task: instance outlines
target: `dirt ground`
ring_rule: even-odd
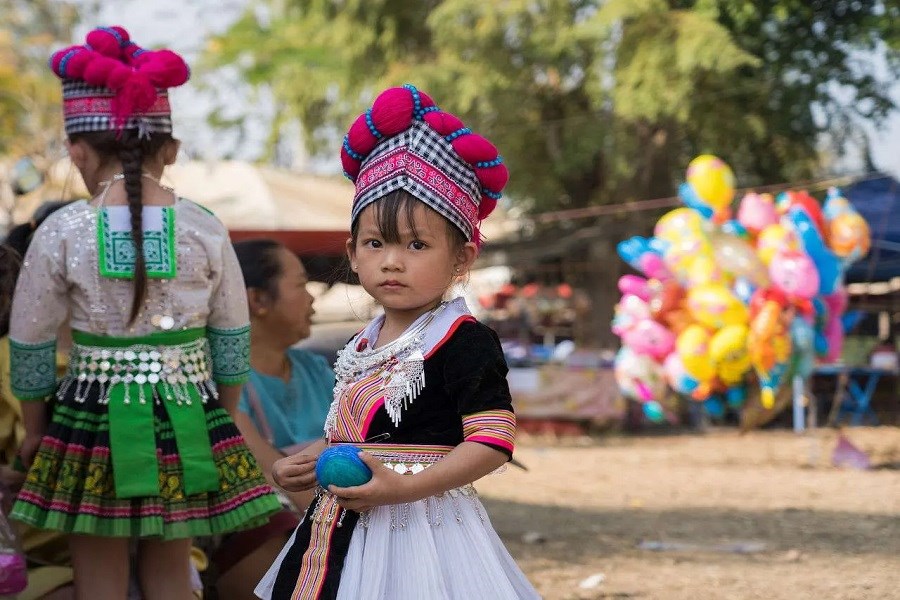
[[[891,427],[849,429],[844,432],[855,445],[869,454],[875,468],[865,471],[836,469],[829,464],[838,433],[830,428],[799,435],[786,431],[754,432],[742,435],[730,429],[701,434],[645,437],[605,436],[563,439],[520,438],[516,456],[530,471],[509,468],[506,473],[487,477],[477,484],[495,527],[524,571],[546,600],[630,599],[767,599],[815,600],[900,599],[900,429]],[[640,543],[666,542],[668,550],[640,549]]]

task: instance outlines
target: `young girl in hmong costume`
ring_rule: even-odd
[[[260,597],[287,600],[320,598],[406,600],[530,599],[538,596],[497,537],[471,483],[504,465],[512,456],[516,422],[505,377],[507,369],[497,335],[474,319],[462,299],[442,301],[451,284],[466,273],[477,255],[480,221],[492,211],[508,176],[495,148],[448,113],[441,112],[428,96],[408,86],[384,91],[350,129],[342,151],[343,168],[356,185],[348,250],[351,265],[366,290],[384,306],[384,313],[353,338],[341,352],[335,367],[337,383],[326,429],[328,444],[352,443],[365,450],[359,455],[373,471],[372,480],[360,487],[323,489],[256,592]],[[315,487],[314,463],[325,441],[300,454],[277,461],[274,470],[275,481],[287,490],[298,491]]]
[[[172,136],[167,88],[184,84],[190,72],[182,59],[171,51],[145,51],[130,41],[126,30],[117,27],[92,30],[85,45],[65,49],[53,55],[50,66],[63,81],[63,106],[70,158],[80,171],[93,200],[75,202],[51,215],[38,230],[25,258],[14,300],[11,322],[11,374],[14,393],[23,400],[27,435],[20,454],[29,471],[12,516],[33,526],[69,532],[78,598],[125,598],[128,583],[130,539],[139,539],[136,561],[145,598],[190,598],[189,557],[191,537],[220,533],[261,524],[280,506],[230,418],[249,372],[249,319],[242,276],[224,227],[214,216],[158,183],[164,167],[175,160],[179,144]],[[74,341],[67,376],[57,384],[54,365],[57,329],[68,320]]]

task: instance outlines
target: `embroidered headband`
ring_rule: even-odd
[[[480,243],[479,225],[494,209],[508,178],[508,171],[493,144],[470,130],[454,115],[441,111],[427,94],[420,92],[412,85],[384,90],[375,100],[372,107],[355,120],[344,139],[341,155],[344,173],[356,186],[350,222],[355,222],[364,208],[380,198],[396,190],[403,189],[438,212],[461,230],[468,240]]]
[[[136,128],[141,136],[156,132],[172,132],[172,123],[167,88],[180,86],[188,80],[190,72],[184,60],[177,54],[169,50],[148,51],[134,44],[125,29],[116,26],[95,29],[88,34],[84,45],[69,47],[58,51],[51,56],[49,63],[51,70],[63,80],[63,109],[66,134],[100,131],[120,131],[125,128]]]

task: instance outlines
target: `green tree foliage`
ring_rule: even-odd
[[[816,147],[821,131],[846,130],[856,117],[879,121],[893,106],[884,85],[900,76],[900,8],[895,1],[739,0],[507,0],[487,3],[483,0],[260,0],[237,24],[210,44],[206,66],[234,66],[254,85],[271,87],[279,108],[274,130],[288,119],[300,119],[310,148],[336,153],[337,135],[382,87],[411,81],[434,96],[442,107],[456,113],[499,145],[512,171],[511,196],[528,201],[536,211],[671,194],[693,154],[712,151],[731,163],[743,183],[773,182],[811,175],[817,168]],[[890,71],[879,80],[862,58],[862,50],[885,53]],[[837,88],[852,100],[838,101]]]
[[[50,53],[71,38],[71,29],[78,19],[74,5],[52,0],[0,0],[0,158],[12,160],[18,157],[29,155],[36,159],[40,167],[46,168],[51,157],[59,154],[61,141],[62,121],[60,105],[61,97],[59,81],[46,66]]]

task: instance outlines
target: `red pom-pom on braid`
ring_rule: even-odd
[[[125,86],[131,77],[133,73],[132,69],[120,63],[118,63],[109,74],[105,85],[112,90],[118,90]]]
[[[189,70],[184,60],[177,54],[169,50],[158,50],[139,54],[133,61],[133,67],[146,76],[153,85],[160,88],[167,88],[179,86],[186,82],[190,74]]]
[[[465,127],[464,123],[455,115],[441,111],[434,111],[425,114],[424,119],[432,128],[440,134],[446,136]]]
[[[156,99],[157,94],[156,87],[152,84],[147,76],[140,72],[133,72],[123,87],[119,89],[115,98],[114,111],[116,117],[123,120],[135,113],[144,112],[152,106]]]
[[[119,65],[118,61],[108,57],[96,53],[92,53],[91,60],[87,63],[81,76],[84,81],[90,85],[97,86],[105,86],[108,79],[113,69]]]
[[[97,53],[110,58],[116,59],[120,58],[122,42],[120,33],[110,28],[99,28],[93,30],[87,34],[86,41],[89,47]]]

